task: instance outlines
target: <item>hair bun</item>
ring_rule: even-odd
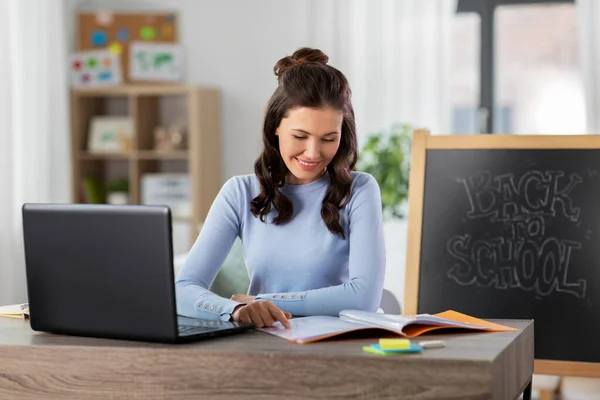
[[[307,47],[296,50],[291,56],[287,56],[279,60],[274,67],[274,72],[278,79],[288,70],[294,66],[309,63],[317,63],[327,65],[329,57],[319,49],[305,48]]]

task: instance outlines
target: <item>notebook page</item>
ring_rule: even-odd
[[[466,321],[460,321],[452,320],[429,314],[421,314],[408,316],[370,312],[359,310],[343,310],[340,314],[340,318],[348,321],[357,322],[361,322],[397,330],[401,330],[408,325],[414,324],[444,327],[451,327],[477,329],[485,329],[485,326],[473,324]]]
[[[272,327],[266,328],[259,328],[258,330],[295,342],[305,342],[320,338],[326,338],[338,334],[348,332],[359,329],[369,328],[370,326],[364,323],[345,321],[339,318],[330,316],[311,316],[290,319],[291,328],[287,329],[278,321],[274,323]]]

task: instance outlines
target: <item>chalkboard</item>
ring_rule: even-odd
[[[414,136],[409,201],[409,238],[407,264],[406,312],[435,313],[451,309],[482,318],[533,319],[535,332],[535,359],[565,362],[600,363],[600,143],[597,136],[558,137],[544,136],[491,135],[440,137],[418,131]]]

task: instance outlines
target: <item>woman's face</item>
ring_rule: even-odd
[[[279,149],[284,162],[290,172],[287,178],[287,184],[306,184],[314,181],[321,177],[327,166],[335,156],[339,147],[342,127],[343,112],[329,108],[315,108],[300,107],[289,110],[277,129],[276,134],[279,138]]]

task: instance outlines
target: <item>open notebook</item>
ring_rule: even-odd
[[[397,334],[407,338],[412,338],[433,330],[449,328],[466,329],[478,331],[497,332],[515,331],[515,328],[497,324],[456,312],[451,310],[436,314],[422,314],[409,316],[386,314],[356,310],[342,310],[338,317],[328,316],[313,316],[290,319],[291,329],[286,329],[277,321],[272,327],[258,329],[264,332],[275,335],[293,342],[303,344],[317,341],[350,332],[369,329],[379,329]]]

